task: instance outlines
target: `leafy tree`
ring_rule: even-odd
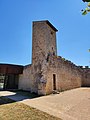
[[[81,0],[84,2],[90,2],[90,0]]]
[[[90,0],[81,0],[84,2],[88,2],[87,7],[86,6],[85,10],[80,10],[82,11],[82,15],[86,15],[89,11],[90,13]]]

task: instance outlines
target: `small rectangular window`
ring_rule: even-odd
[[[56,90],[56,74],[53,74],[53,90]]]

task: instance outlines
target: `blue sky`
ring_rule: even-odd
[[[57,42],[58,56],[61,56],[69,60],[78,65],[86,66],[84,65],[90,65],[89,60],[90,62],[90,52],[89,54],[88,50],[90,47],[90,13],[84,16],[81,15],[81,10],[86,7],[86,3],[83,3],[82,0],[32,0],[0,0],[0,63],[7,63],[24,65],[29,64],[31,63],[32,47],[32,21],[43,20],[48,20],[58,29],[57,36]]]

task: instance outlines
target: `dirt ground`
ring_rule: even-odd
[[[23,103],[40,110],[45,112],[51,115],[53,115],[60,118],[64,120],[90,120],[90,88],[85,88],[86,87],[82,88],[79,88],[66,91],[62,92],[59,94],[53,94],[46,96],[36,98],[32,99],[23,99],[19,102],[23,102]],[[16,99],[15,98],[15,96],[18,102],[18,97],[14,95],[14,98],[13,98],[12,97],[13,96],[8,94],[13,94],[8,92],[8,90],[5,94],[5,90],[4,92],[0,93],[0,95],[7,96],[11,97],[12,99]]]
[[[78,89],[68,90],[70,91],[61,92],[60,94],[56,94],[42,97],[34,99],[28,100],[23,101],[25,102],[29,105],[43,111],[48,113],[52,115],[54,115],[64,120],[90,120],[90,88],[76,88]]]

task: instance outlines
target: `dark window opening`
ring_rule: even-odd
[[[46,59],[48,63],[50,54],[50,52],[49,54],[48,52],[47,58]]]
[[[48,63],[49,60],[49,56],[48,55],[46,59]]]
[[[53,74],[53,90],[56,90],[56,74]]]
[[[53,52],[53,55],[55,55],[55,52]]]
[[[53,34],[53,32],[51,31],[52,36]]]

